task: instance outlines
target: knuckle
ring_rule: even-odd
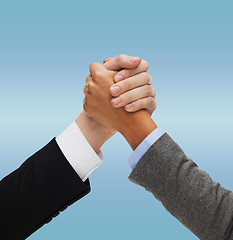
[[[124,64],[127,60],[127,55],[123,54],[119,54],[121,55],[117,56],[117,58],[116,58],[118,62],[119,66],[120,65]]]
[[[99,71],[95,71],[97,72],[93,73],[94,78],[98,79],[102,78],[102,73]]]
[[[151,84],[152,83],[152,79],[150,75],[146,72],[143,72],[142,74],[142,78],[145,79],[145,80],[147,84]]]
[[[88,106],[92,105],[92,104],[94,97],[92,93],[89,92],[91,91],[88,91],[85,96],[86,104],[87,102]]]
[[[118,62],[122,61],[123,55],[121,54],[122,55],[118,55],[116,58],[116,59]]]
[[[145,85],[145,92],[148,96],[153,94],[154,90],[153,92],[153,87],[150,85]]]
[[[133,104],[134,107],[135,112],[137,110],[143,109],[144,107],[144,100],[142,99],[137,100],[135,103],[134,101],[134,106]]]
[[[95,86],[96,85],[92,82],[89,82],[88,85],[88,92],[92,92],[94,90]]]
[[[150,96],[154,97],[154,89],[151,84],[150,86],[149,84],[150,88]]]
[[[153,97],[149,97],[149,99],[148,103],[151,107],[153,105],[154,106],[156,101]]]
[[[86,83],[90,83],[88,82],[93,81],[91,75],[92,74],[89,74],[86,79]]]
[[[157,102],[155,98],[151,97],[150,98],[148,102],[148,108],[153,109],[153,110],[156,109],[157,105]]]
[[[121,54],[117,56],[117,60],[122,61],[124,61],[126,57],[126,55],[125,54]]]
[[[87,92],[87,86],[85,86],[83,90],[84,94],[85,96]]]
[[[90,96],[88,92],[86,92],[85,99],[85,103],[88,104],[90,99]]]
[[[155,99],[156,96],[156,91],[153,87],[153,95]]]
[[[149,66],[148,62],[146,60],[142,60],[141,62],[142,66],[145,70],[146,72],[148,70]]]
[[[151,75],[149,74],[148,73],[148,77],[147,81],[148,79],[148,84],[150,84],[151,85],[153,80],[152,79]]]

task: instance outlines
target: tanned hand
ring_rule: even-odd
[[[124,136],[134,150],[142,141],[148,135],[157,127],[151,118],[149,113],[147,111],[143,110],[133,113],[126,112],[123,108],[114,108],[111,103],[112,97],[109,92],[109,89],[114,83],[113,79],[116,72],[112,71],[108,71],[104,66],[98,63],[91,63],[90,66],[90,73],[86,80],[86,85],[84,89],[85,97],[83,106],[86,113],[93,119],[98,123],[109,129],[113,129],[119,132]]]

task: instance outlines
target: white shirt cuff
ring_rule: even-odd
[[[139,161],[142,157],[155,142],[165,133],[163,130],[157,127],[157,128],[146,137],[134,151],[128,160],[129,166],[130,164],[131,169],[135,169],[134,168]]]
[[[101,151],[98,155],[96,153],[90,145],[75,122],[73,122],[65,131],[56,138],[57,143],[59,147],[70,164],[77,173],[82,180],[84,182],[97,167],[100,166],[103,161],[103,156]]]

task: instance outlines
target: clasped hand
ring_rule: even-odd
[[[85,97],[83,106],[86,113],[98,123],[108,128],[121,132],[128,121],[129,114],[144,109],[151,115],[156,108],[155,90],[152,86],[152,77],[147,73],[148,67],[148,62],[137,57],[130,57],[126,55],[119,55],[117,57],[105,60],[103,65],[99,63],[93,63],[89,65],[90,73],[87,78],[84,90]]]

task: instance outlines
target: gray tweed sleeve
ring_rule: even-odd
[[[155,142],[137,164],[129,176],[129,180],[143,187],[154,195],[157,200],[159,200],[168,211],[199,238],[203,240],[233,240],[233,193],[223,187],[218,183],[212,180],[209,174],[203,171],[189,158],[185,154],[182,150],[172,139],[166,132],[159,140]]]

